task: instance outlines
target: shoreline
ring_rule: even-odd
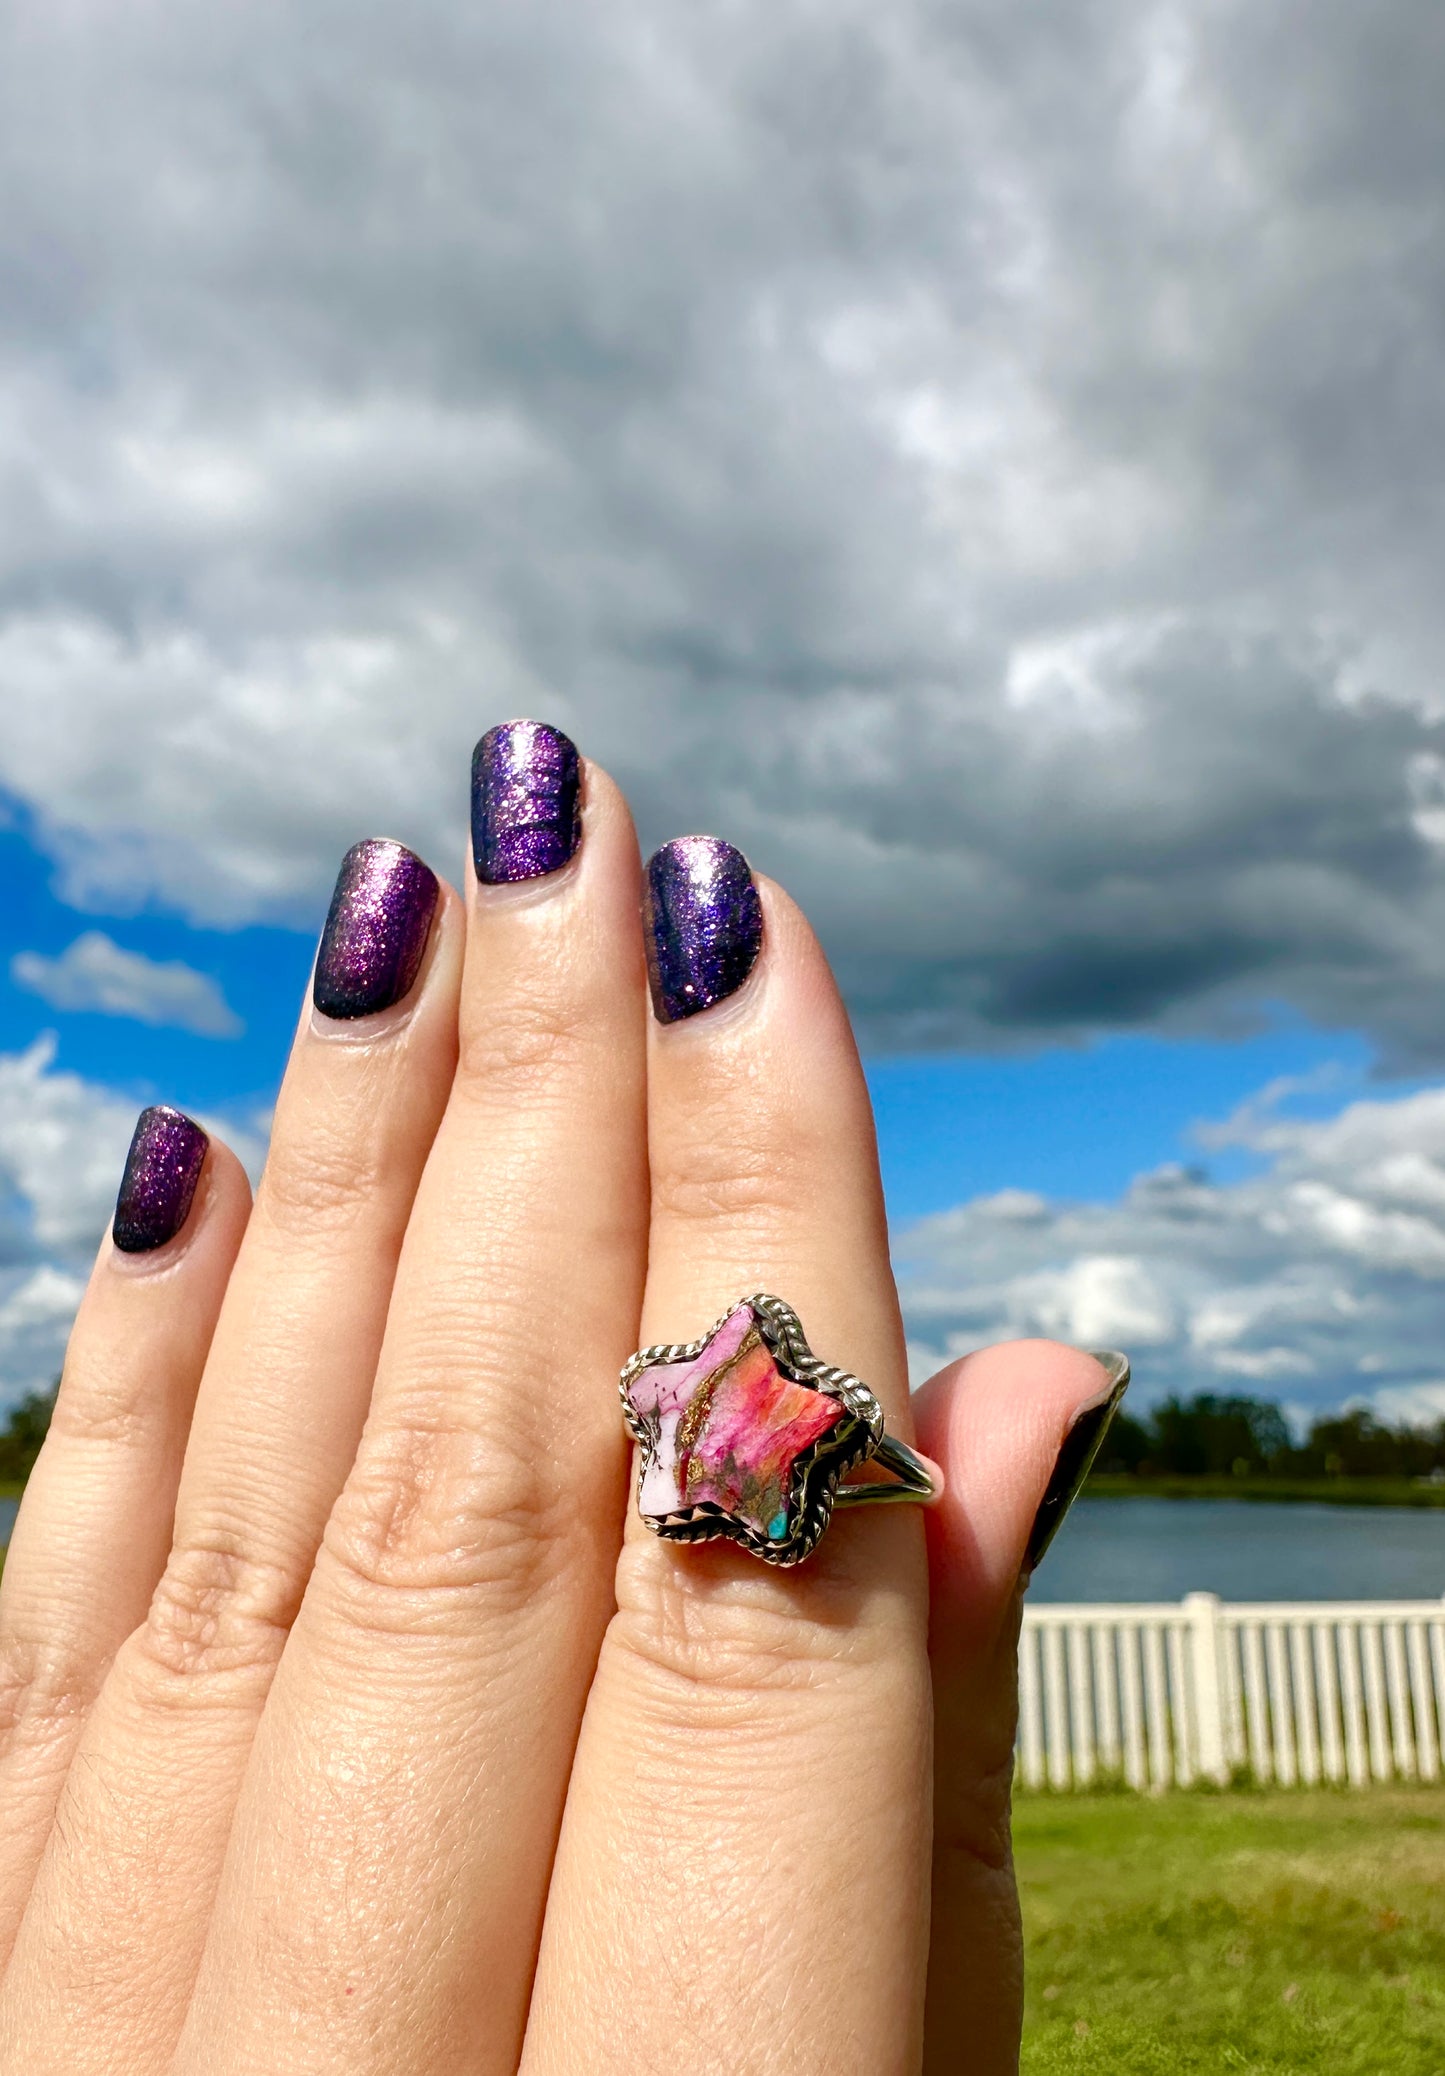
[[[1386,1507],[1445,1511],[1445,1485],[1416,1484],[1404,1478],[1272,1478],[1267,1475],[1239,1478],[1228,1475],[1177,1476],[1144,1478],[1125,1474],[1094,1473],[1086,1482],[1081,1498],[1225,1499],[1261,1503],[1294,1504],[1322,1504],[1346,1507]]]

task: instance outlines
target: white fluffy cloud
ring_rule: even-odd
[[[17,1275],[0,1270],[0,1408],[32,1389],[45,1389],[59,1374],[66,1341],[84,1288],[80,1276],[43,1263],[29,1272]]]
[[[110,1212],[136,1115],[136,1103],[54,1068],[54,1040],[44,1038],[21,1054],[0,1055],[0,1407],[30,1389],[46,1387],[58,1374],[89,1256],[99,1242]]]
[[[110,1215],[139,1105],[116,1092],[54,1067],[55,1041],[46,1036],[19,1054],[0,1055],[0,1197],[8,1196],[23,1222],[24,1237],[12,1242],[12,1252],[30,1253],[33,1245],[66,1258],[81,1259],[97,1246]]]
[[[1281,1116],[1273,1091],[1203,1138],[1248,1149],[1260,1166],[1249,1179],[1223,1185],[1176,1165],[1141,1176],[1117,1205],[1067,1204],[1016,1191],[979,1199],[913,1227],[898,1243],[904,1300],[920,1375],[947,1355],[1014,1334],[1045,1334],[1088,1346],[1121,1346],[1135,1357],[1139,1397],[1146,1401],[1167,1390],[1234,1389],[1279,1398],[1300,1412],[1364,1398],[1390,1418],[1436,1417],[1445,1407],[1440,1322],[1445,1290],[1445,1089],[1434,1088],[1401,1099],[1356,1102],[1327,1122]]]
[[[84,932],[61,954],[53,958],[34,952],[18,952],[10,961],[13,981],[61,1011],[90,1011],[135,1019],[152,1026],[168,1026],[211,1037],[235,1037],[244,1029],[216,981],[179,960],[158,962],[120,946],[103,931]]]
[[[625,778],[647,836],[716,825],[790,882],[816,914],[870,1032],[895,1040],[991,1042],[1133,1024],[1221,1023],[1264,997],[1371,1030],[1400,1056],[1439,1059],[1445,1030],[1445,739],[1439,716],[1438,458],[1445,435],[1445,244],[1433,234],[1444,159],[1445,46],[1420,0],[1318,0],[1306,27],[1286,0],[1108,0],[1086,9],[788,0],[386,7],[369,0],[159,0],[144,9],[17,0],[0,61],[0,777],[27,802],[74,898],[113,908],[154,896],[212,920],[314,911],[344,845],[374,829],[458,856],[468,747],[505,712],[547,712]]]

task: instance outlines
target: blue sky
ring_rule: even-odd
[[[1266,1085],[1288,1078],[1311,1084],[1290,1094],[1292,1114],[1322,1116],[1340,1110],[1354,1096],[1386,1086],[1372,1077],[1373,1049],[1361,1033],[1318,1031],[1280,1005],[1263,1005],[1254,1035],[1218,1040],[1118,1033],[1061,1046],[989,1053],[867,1053],[891,1220],[899,1228],[968,1198],[1013,1188],[1100,1202],[1116,1200],[1138,1173],[1172,1161],[1194,1162],[1225,1181],[1249,1172],[1258,1159],[1239,1147],[1207,1152],[1194,1137],[1197,1123],[1222,1119]],[[274,1101],[325,903],[316,902],[313,929],[265,927],[203,928],[152,903],[118,913],[76,908],[56,895],[56,866],[28,833],[22,803],[10,802],[8,826],[0,827],[0,868],[8,896],[0,939],[0,1022],[8,1049],[22,1049],[46,1032],[58,1036],[57,1066],[133,1096],[248,1121]],[[62,955],[84,932],[97,929],[152,962],[180,961],[212,979],[242,1026],[236,1035],[213,1037],[97,1011],[61,1011],[12,976],[16,954]],[[1397,1092],[1420,1084],[1398,1078],[1387,1086]]]
[[[1429,1074],[1384,1076],[1365,1033],[1318,1028],[1284,1002],[1265,999],[1234,1013],[1228,1037],[1103,1030],[1050,1045],[1035,1031],[989,1048],[865,1049],[902,1288],[919,1377],[964,1348],[1021,1331],[1131,1349],[1143,1403],[1169,1389],[1247,1389],[1280,1398],[1298,1424],[1325,1406],[1364,1399],[1388,1417],[1428,1418],[1444,1407],[1436,1294],[1445,1264],[1445,1092]],[[256,1163],[306,981],[325,890],[289,901],[285,923],[205,922],[151,890],[100,886],[77,900],[72,846],[43,829],[17,797],[0,832],[0,863],[9,895],[0,932],[0,1159],[8,1173],[0,1280],[0,1397],[51,1374],[136,1107],[163,1099],[203,1115]],[[100,941],[101,968],[74,969],[75,948]],[[77,1173],[63,1171],[67,1135]]]
[[[1260,1158],[1241,1147],[1202,1147],[1194,1127],[1227,1117],[1262,1088],[1284,1080],[1310,1084],[1290,1093],[1288,1109],[1298,1116],[1330,1115],[1367,1090],[1384,1091],[1371,1077],[1372,1049],[1358,1033],[1324,1033],[1282,1016],[1257,1036],[1230,1040],[1172,1039],[1136,1033],[1021,1054],[882,1057],[868,1064],[891,1214],[895,1225],[906,1225],[967,1198],[1014,1188],[1082,1200],[1115,1201],[1139,1173],[1173,1162],[1191,1163],[1226,1182],[1254,1171]]]
[[[247,1115],[272,1103],[304,991],[314,945],[313,933],[284,928],[205,929],[153,904],[117,914],[77,909],[56,897],[54,862],[33,843],[18,805],[12,802],[9,826],[0,826],[0,868],[7,897],[0,935],[0,1023],[9,1050],[22,1048],[47,1031],[59,1036],[59,1064],[73,1072],[134,1095],[138,1104],[163,1099],[184,1108]],[[15,981],[14,956],[32,951],[56,959],[86,932],[100,928],[119,945],[157,963],[178,960],[213,978],[243,1027],[238,1036],[213,1038],[110,1013],[63,1011]]]

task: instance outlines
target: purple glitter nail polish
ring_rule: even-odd
[[[567,864],[580,843],[580,779],[578,751],[567,735],[546,724],[519,719],[491,729],[476,746],[472,766],[472,826],[474,861],[479,882],[510,883],[544,876]]]
[[[733,846],[713,837],[693,836],[676,839],[657,850],[646,867],[644,906],[649,976],[654,1010],[659,1022],[673,1022],[705,1010],[731,995],[748,978],[762,945],[762,908],[746,859]]]
[[[176,1236],[187,1220],[209,1144],[207,1133],[184,1113],[166,1105],[143,1109],[134,1132],[118,1196],[112,1231],[115,1246],[126,1253],[140,1253],[159,1248]]]
[[[427,864],[398,842],[370,838],[354,846],[344,857],[321,938],[313,985],[313,1000],[318,1011],[334,1019],[351,1020],[380,1012],[404,998],[415,982],[439,898],[439,883]]]

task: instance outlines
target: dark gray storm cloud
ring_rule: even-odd
[[[715,826],[791,885],[819,922],[872,1036],[892,1042],[1009,1043],[1127,1024],[1218,1027],[1271,1001],[1370,1030],[1398,1057],[1439,1059],[1445,1027],[1445,742],[1438,675],[1445,403],[1445,29],[1424,1],[1046,6],[639,0],[617,6],[266,1],[17,3],[0,27],[0,773],[34,810],[74,897],[110,906],[151,894],[207,917],[311,914],[343,845],[372,828],[459,850],[462,776],[472,737],[505,712],[540,711],[567,726],[629,786],[646,836]]]

